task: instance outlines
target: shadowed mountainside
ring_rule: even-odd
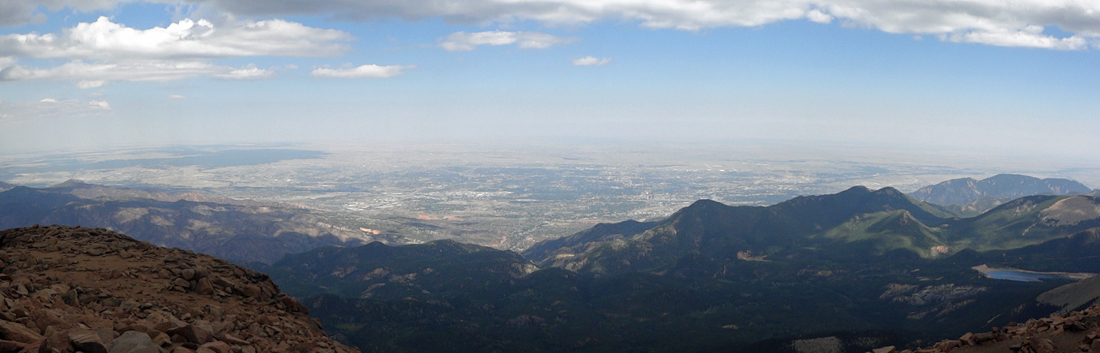
[[[600,274],[548,268],[530,272],[530,263],[510,252],[444,241],[395,247],[374,243],[355,248],[324,248],[290,256],[268,268],[275,281],[295,292],[336,338],[370,352],[466,352],[470,351],[591,352],[651,351],[656,352],[814,352],[805,347],[829,346],[840,352],[864,352],[880,345],[922,346],[942,337],[954,337],[1064,310],[1066,305],[1035,300],[1043,293],[1072,284],[1068,279],[1022,282],[991,279],[970,268],[977,265],[1005,266],[1004,260],[1024,268],[1057,266],[1067,258],[1050,256],[1041,244],[1026,249],[984,253],[968,251],[941,258],[922,258],[904,250],[841,260],[811,257],[737,261],[718,265],[698,256],[687,256],[665,271]],[[1070,238],[1082,241],[1090,236],[1083,232]],[[1082,269],[1100,273],[1100,265]]]
[[[288,293],[298,296],[327,293],[356,298],[369,298],[396,300],[408,297],[435,297],[448,295],[450,291],[461,288],[473,289],[486,282],[506,281],[525,276],[538,269],[535,265],[517,253],[446,240],[441,240],[428,243],[393,247],[377,242],[355,247],[325,247],[298,254],[292,254],[269,266],[261,267],[265,272],[273,274]]]

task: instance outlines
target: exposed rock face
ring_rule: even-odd
[[[1081,311],[1071,312],[1065,315],[1055,314],[1049,317],[1040,319],[1031,319],[1022,324],[1011,323],[1002,328],[993,328],[990,332],[980,333],[967,333],[956,340],[945,340],[937,343],[930,347],[915,349],[898,350],[894,347],[884,347],[873,350],[874,353],[931,353],[935,352],[972,353],[1000,352],[1041,353],[1070,352],[1100,352],[1100,303]]]
[[[135,353],[190,352],[244,353],[265,352],[359,352],[330,339],[323,331],[319,322],[306,316],[309,310],[284,293],[264,274],[231,264],[223,260],[183,250],[160,248],[107,230],[57,226],[36,227],[0,230],[0,352],[131,352]]]

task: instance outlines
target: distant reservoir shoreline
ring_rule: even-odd
[[[1092,273],[1049,272],[1043,272],[1031,271],[1013,268],[991,268],[984,264],[971,268],[978,271],[988,278],[1024,282],[1039,282],[1049,279],[1068,279],[1078,281],[1097,275]]]

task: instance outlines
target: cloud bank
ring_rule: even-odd
[[[407,19],[442,18],[452,22],[485,24],[529,19],[551,24],[580,24],[603,20],[619,20],[634,21],[645,27],[690,30],[721,27],[757,26],[787,20],[807,20],[820,23],[838,22],[842,25],[877,29],[888,33],[931,35],[946,41],[1055,49],[1083,49],[1100,39],[1100,2],[1089,0],[842,0],[748,0],[736,1],[714,0],[388,0],[315,2],[311,0],[188,0],[192,3],[202,3],[232,14],[254,16],[314,14],[355,21],[391,18]],[[1067,37],[1049,34],[1046,29],[1055,27],[1071,34]]]
[[[756,26],[787,20],[807,20],[820,23],[838,22],[843,25],[877,29],[888,33],[930,35],[946,41],[1054,49],[1082,49],[1096,45],[1100,37],[1100,1],[1080,0],[749,0],[736,1],[716,0],[373,0],[355,1],[273,0],[145,0],[154,3],[200,4],[236,16],[320,15],[342,20],[360,21],[393,18],[409,20],[441,18],[451,22],[484,24],[522,20],[533,20],[549,24],[580,24],[603,20],[623,20],[636,22],[645,27],[690,30],[723,27]],[[209,34],[213,37],[182,45],[175,34],[182,32],[196,34],[208,27],[201,23],[180,23],[152,32],[142,33],[140,45],[128,46],[117,43],[104,56],[123,51],[149,53],[147,44],[159,45],[161,55],[229,56],[272,51],[271,39],[282,40],[289,33],[298,45],[284,46],[291,55],[323,55],[344,49],[323,39],[342,36],[339,31],[313,29],[291,22],[272,20],[255,22],[249,28],[224,28]],[[84,11],[109,9],[132,0],[7,0],[0,3],[0,27],[45,21],[45,16],[38,9],[56,10],[67,8]],[[41,51],[43,46],[86,58],[98,55],[79,45],[61,48],[41,43],[45,38],[27,38],[29,42],[19,50]],[[97,22],[79,30],[110,29],[110,24]],[[322,38],[320,51],[307,50],[314,38]],[[261,40],[259,46],[239,40],[249,35]],[[1056,28],[1071,35],[1065,36],[1051,35],[1047,28]],[[456,40],[455,50],[471,50]],[[265,33],[277,36],[264,38]]]

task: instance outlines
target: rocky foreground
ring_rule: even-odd
[[[0,352],[178,353],[331,352],[359,352],[329,338],[316,320],[306,316],[309,310],[284,293],[264,274],[209,256],[178,249],[160,248],[107,230],[57,226],[0,230]]]
[[[1011,323],[1003,328],[993,328],[990,332],[980,333],[968,333],[955,340],[944,340],[930,347],[911,350],[897,350],[893,347],[885,347],[873,350],[873,353],[931,353],[935,352],[968,353],[1012,352],[1029,353],[1084,352],[1100,353],[1100,303],[1081,311],[1076,311],[1063,315],[1055,314],[1047,318],[1033,319],[1021,324]]]

